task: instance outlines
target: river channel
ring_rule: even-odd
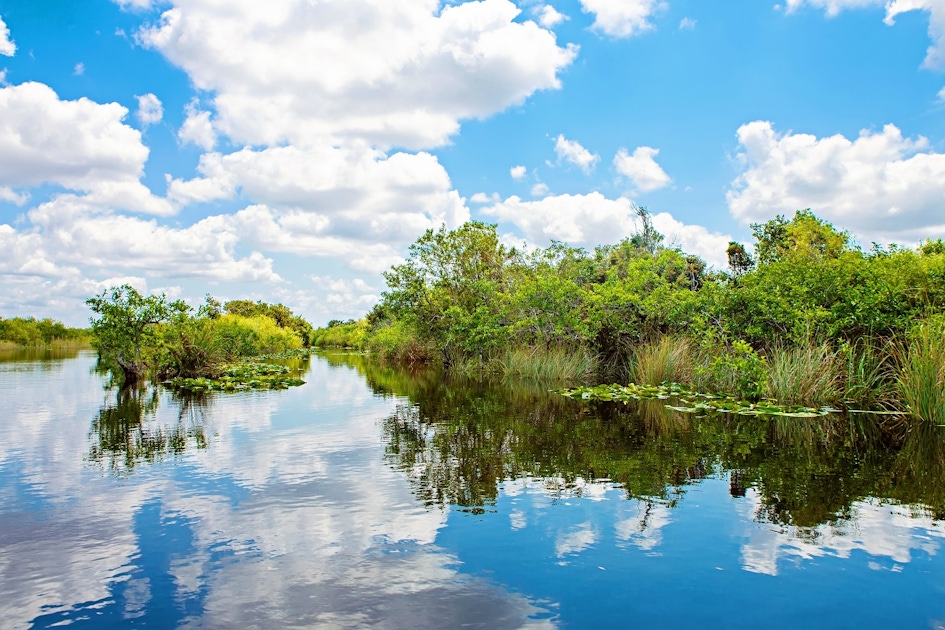
[[[666,409],[660,400],[631,405],[581,404],[533,384],[456,380],[435,372],[411,372],[378,366],[358,354],[333,353],[297,360],[307,384],[286,390],[183,397],[161,387],[121,391],[97,368],[94,352],[0,355],[0,628],[304,628],[317,627],[446,628],[466,627],[775,628],[945,628],[945,428],[884,416],[831,416],[816,419],[700,418]]]

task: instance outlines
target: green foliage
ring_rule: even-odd
[[[178,377],[171,380],[168,384],[175,388],[193,392],[222,391],[226,392],[252,390],[277,389],[283,389],[304,384],[303,380],[294,375],[292,370],[287,366],[274,364],[250,362],[242,362],[234,365],[227,366],[217,378],[208,378],[202,377],[192,378]]]
[[[365,317],[357,321],[343,322],[335,320],[329,322],[327,327],[313,330],[311,337],[311,345],[315,347],[331,347],[361,349],[365,347],[369,330],[369,326]]]
[[[379,304],[359,322],[334,322],[310,336],[315,345],[361,348],[394,361],[413,363],[436,362],[459,369],[523,374],[564,373],[555,354],[592,357],[598,374],[652,383],[684,379],[702,388],[756,401],[765,395],[796,402],[817,403],[851,400],[867,406],[895,407],[895,380],[886,357],[889,347],[918,321],[945,310],[945,248],[941,240],[927,241],[917,250],[894,246],[865,253],[851,244],[850,235],[804,209],[754,226],[754,259],[745,246],[732,241],[726,250],[730,273],[709,270],[700,258],[666,245],[643,207],[638,211],[640,231],[612,245],[598,246],[592,253],[560,243],[525,254],[502,246],[495,227],[474,221],[454,230],[428,230],[410,249],[408,259],[385,274],[388,288]]]
[[[217,379],[223,375],[227,365],[249,357],[281,354],[303,348],[313,327],[281,305],[271,306],[261,302],[237,301],[227,303],[226,309],[247,314],[223,313],[220,303],[209,295],[195,317],[191,313],[191,309],[182,301],[169,302],[164,294],[143,296],[129,285],[122,285],[86,301],[98,318],[92,318],[93,342],[105,364],[120,369],[126,384],[145,377],[162,379]]]
[[[311,324],[300,316],[296,316],[289,308],[281,304],[270,305],[261,301],[254,302],[247,300],[233,300],[225,303],[221,308],[228,314],[248,318],[267,317],[274,321],[278,327],[294,331],[305,346],[308,346],[314,329]],[[208,295],[206,308],[212,312],[220,313],[219,303]]]
[[[657,340],[640,345],[633,352],[633,366],[630,373],[633,382],[648,385],[657,385],[668,382],[692,382],[694,373],[693,347],[691,342],[685,338],[676,338],[669,336],[664,336]]]
[[[912,412],[923,420],[937,424],[945,424],[945,317],[940,315],[923,322],[911,331],[908,341],[898,352],[900,364],[898,383],[902,398]]]
[[[843,394],[837,357],[827,346],[802,345],[788,348],[777,347],[768,354],[767,397],[786,404],[828,404],[837,402]]]
[[[702,388],[725,393],[749,400],[758,400],[765,392],[767,375],[766,362],[750,345],[740,340],[734,340],[729,347],[719,347],[712,350],[713,357],[706,366],[695,367],[696,379]]]
[[[509,348],[493,362],[502,376],[510,376],[541,381],[582,381],[597,371],[596,357],[586,349],[580,350],[558,347],[533,346]]]
[[[49,318],[39,319],[32,317],[16,317],[4,319],[0,317],[0,342],[5,341],[18,346],[42,346],[57,342],[87,342],[89,335],[87,331],[80,329],[69,328],[60,322]]]
[[[182,301],[168,302],[165,294],[143,296],[133,287],[126,284],[86,300],[88,307],[99,316],[90,318],[95,346],[105,361],[116,363],[121,369],[127,382],[133,382],[147,373],[149,369],[155,369],[153,352],[160,342],[155,332],[157,325],[174,320],[181,321],[187,317],[189,307]]]

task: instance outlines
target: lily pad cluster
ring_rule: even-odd
[[[264,390],[283,389],[304,384],[305,381],[297,377],[289,367],[277,364],[254,362],[242,362],[227,367],[220,378],[173,378],[165,384],[175,388],[191,392]]]
[[[782,405],[772,400],[764,400],[757,402],[744,401],[728,396],[696,392],[678,383],[665,383],[657,386],[651,385],[640,385],[632,383],[628,385],[602,385],[554,390],[558,394],[581,401],[613,401],[627,403],[632,400],[672,400],[677,404],[665,404],[667,408],[675,411],[703,416],[716,413],[725,413],[748,416],[776,416],[800,418],[816,418],[843,411],[830,407],[810,407],[790,405]],[[873,413],[898,413],[896,412],[869,412]],[[855,412],[867,413],[859,410],[850,410]]]

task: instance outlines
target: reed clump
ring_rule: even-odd
[[[501,375],[535,380],[560,381],[584,380],[597,371],[597,356],[582,348],[552,347],[535,346],[531,347],[508,349],[491,363]]]
[[[896,352],[899,365],[897,385],[902,400],[914,414],[924,420],[938,424],[945,424],[945,318],[933,318],[919,325],[911,333],[907,342],[897,347]]]
[[[695,345],[688,339],[683,337],[663,336],[656,340],[638,346],[632,354],[630,371],[631,381],[638,384],[657,385],[670,382],[689,383],[693,381],[695,362]]]
[[[841,399],[843,392],[839,363],[836,354],[826,345],[800,345],[792,347],[776,347],[767,354],[768,370],[766,388],[766,396],[785,404],[823,405],[837,402]]]

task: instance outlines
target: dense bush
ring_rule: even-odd
[[[651,381],[662,378],[691,378],[695,384],[750,398],[765,396],[859,400],[886,405],[895,377],[891,372],[890,349],[919,322],[945,310],[945,242],[928,240],[915,250],[901,247],[858,249],[847,234],[805,210],[753,226],[754,257],[739,243],[728,244],[729,271],[709,271],[699,258],[665,245],[641,208],[642,230],[628,239],[589,252],[560,243],[528,253],[503,246],[494,226],[472,221],[455,230],[430,230],[410,248],[408,259],[385,274],[388,287],[379,304],[363,319],[314,331],[312,344],[346,346],[369,350],[396,361],[438,362],[463,368],[512,364],[519,373],[527,356],[547,364],[549,353],[561,351],[596,357],[592,363],[622,377]],[[515,361],[507,361],[511,350],[517,351]]]
[[[0,318],[0,342],[6,342],[22,346],[36,346],[45,345],[55,342],[86,342],[90,334],[85,330],[66,327],[63,323],[48,318],[42,319],[14,317],[7,319]]]
[[[97,316],[91,320],[94,345],[105,364],[120,370],[126,382],[145,377],[168,378],[218,377],[223,371],[226,363],[249,357],[276,354],[300,348],[308,342],[312,326],[281,305],[272,306],[259,302],[238,301],[226,303],[225,314],[217,301],[208,295],[205,304],[194,314],[191,308],[181,301],[168,302],[164,294],[143,296],[130,285],[122,285],[86,301]]]

